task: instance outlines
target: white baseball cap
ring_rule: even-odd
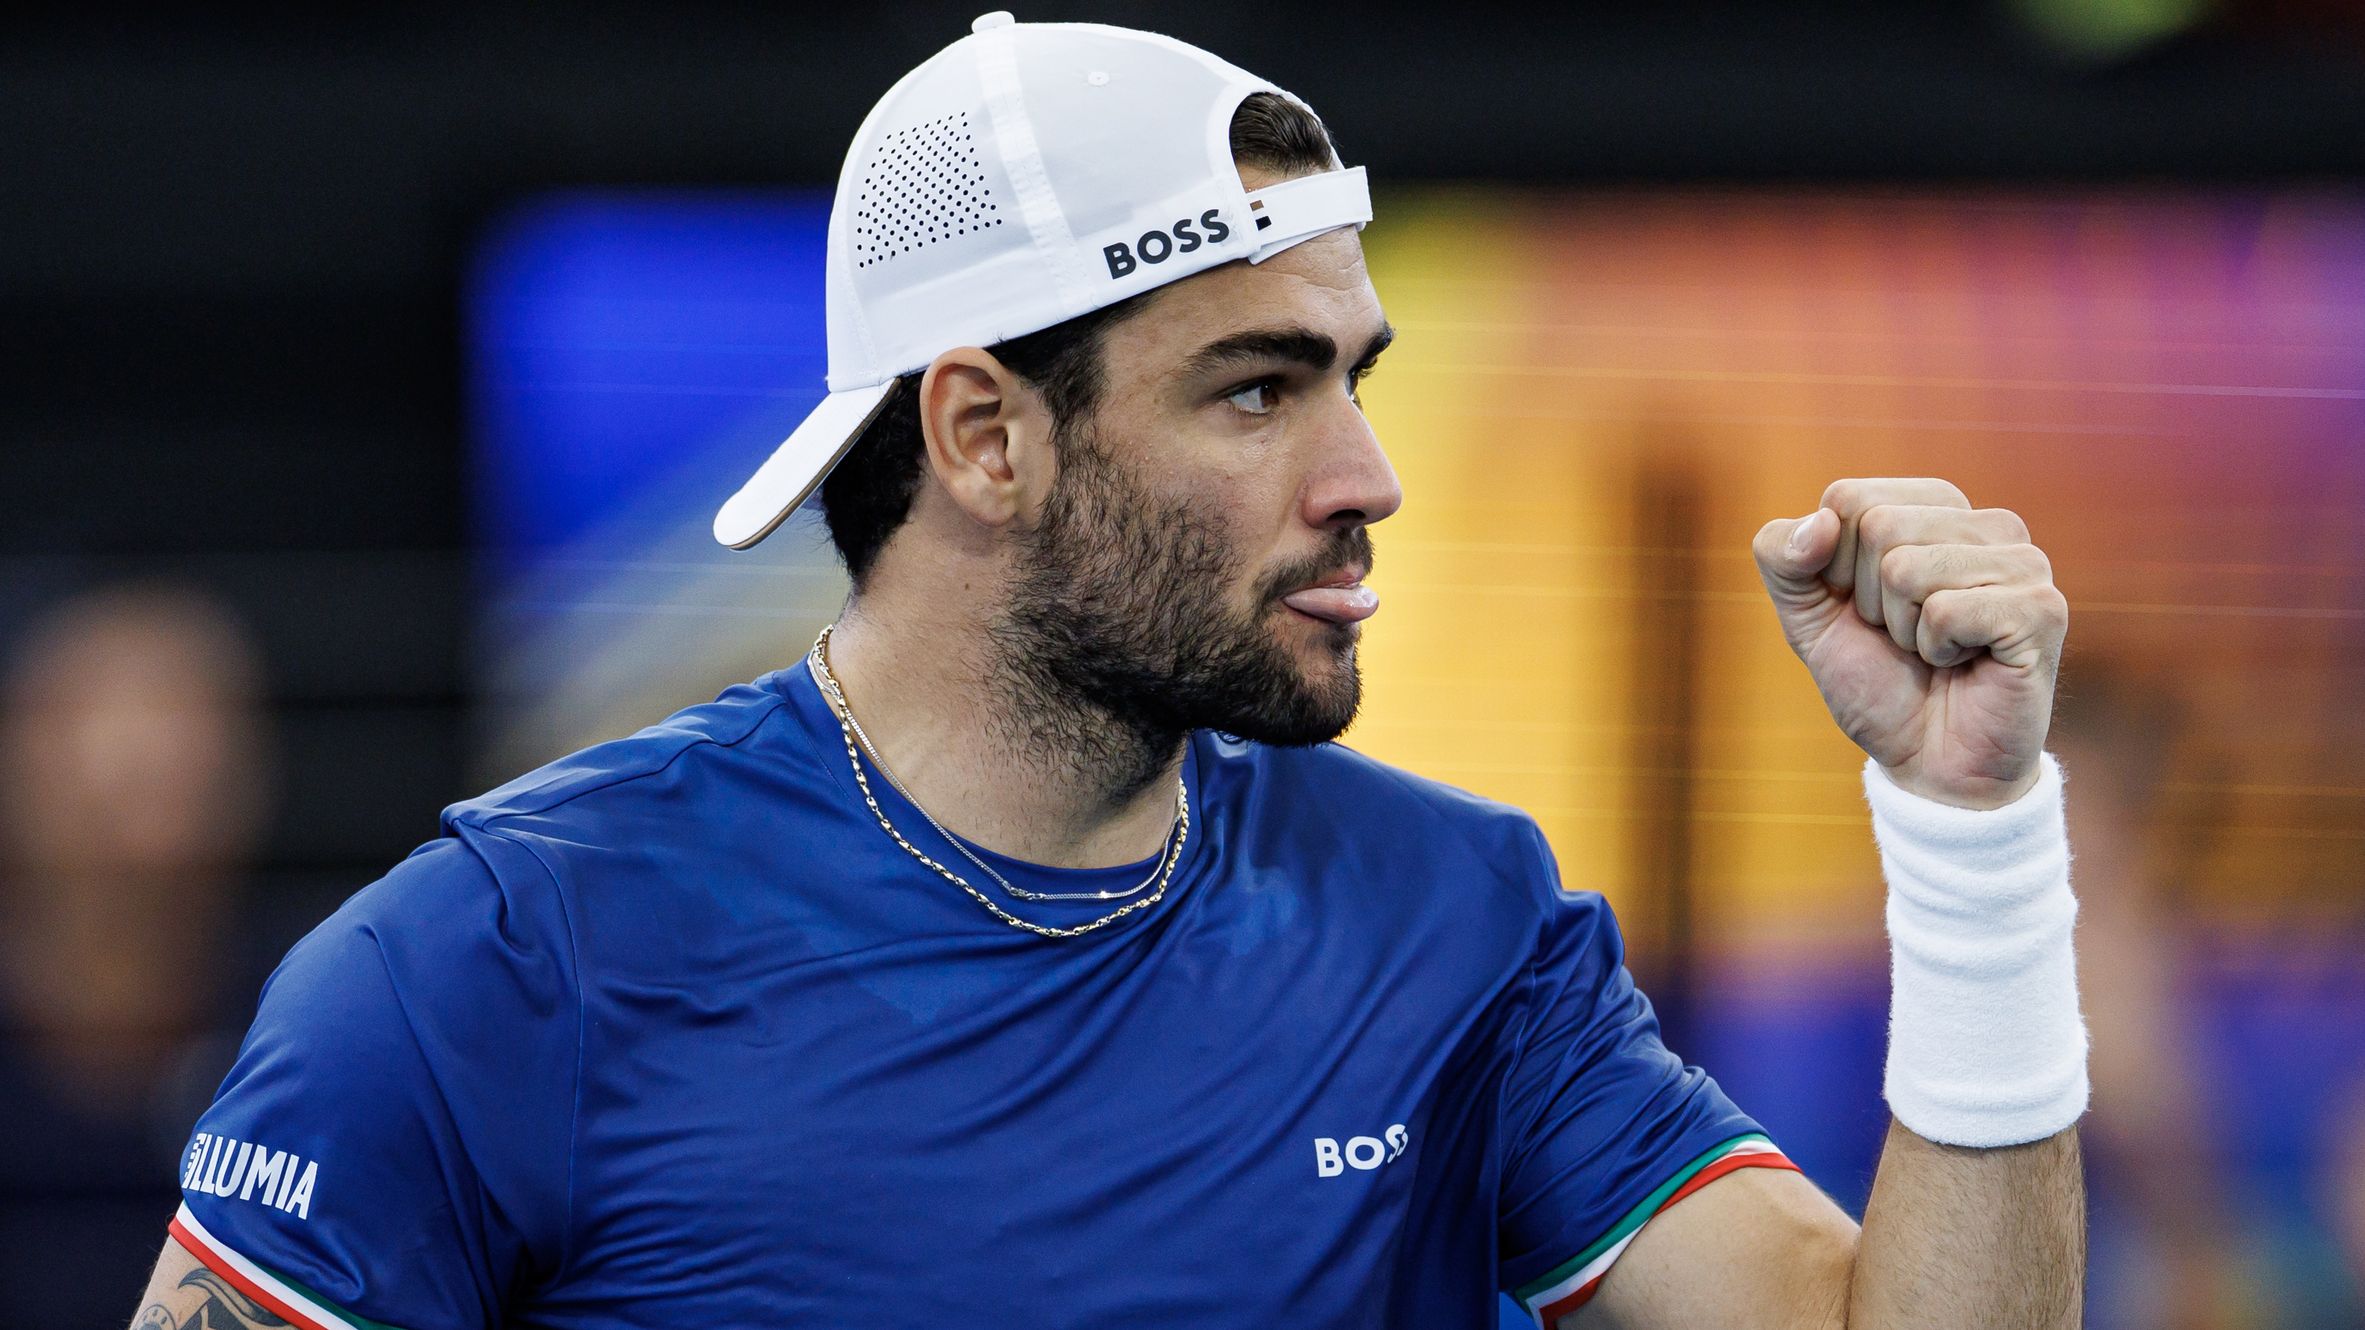
[[[828,232],[826,287],[828,394],[715,516],[715,539],[738,550],[760,542],[812,493],[889,399],[898,380],[955,346],[988,346],[1048,327],[1234,259],[1258,262],[1316,234],[1368,222],[1371,212],[1364,170],[1339,167],[1249,192],[1240,183],[1228,136],[1234,111],[1253,92],[1288,93],[1193,46],[1156,34],[1091,24],[1019,24],[997,11],[891,87],[861,125],[841,172]]]

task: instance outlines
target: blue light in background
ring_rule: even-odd
[[[657,487],[684,476],[718,505],[823,394],[826,363],[823,282],[828,193],[573,191],[545,197],[502,217],[480,245],[466,312],[475,434],[473,477],[479,547],[496,573],[567,545]]]

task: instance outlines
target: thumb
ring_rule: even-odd
[[[1803,518],[1772,520],[1759,530],[1752,547],[1760,575],[1778,610],[1785,614],[1822,605],[1832,594],[1830,587],[1823,582],[1820,575],[1836,551],[1841,524],[1836,512],[1821,507]]]

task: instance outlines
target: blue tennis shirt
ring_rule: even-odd
[[[297,944],[269,982],[237,1063],[189,1144],[176,1236],[225,1277],[296,1324],[478,1327],[1339,1326],[1494,1327],[1499,1287],[1541,1315],[1573,1304],[1655,1209],[1732,1166],[1781,1161],[1711,1079],[1664,1049],[1602,897],[1562,891],[1547,843],[1528,816],[1332,746],[1278,750],[1202,731],[1187,746],[1192,832],[1164,900],[1102,931],[1057,941],[1012,930],[890,840],[861,800],[834,717],[801,663],[446,810],[442,832]],[[1039,891],[1123,890],[1156,865],[1054,871],[977,850],[1009,878]],[[870,784],[899,830],[935,858],[968,866],[874,771]],[[1005,904],[1044,923],[1083,923],[1112,906],[1082,901]]]

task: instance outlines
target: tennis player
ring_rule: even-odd
[[[1263,80],[1162,36],[991,16],[894,86],[860,129],[838,186],[828,252],[829,394],[716,518],[724,544],[752,546],[816,490],[854,588],[839,621],[787,668],[446,810],[442,832],[299,943],[272,978],[237,1064],[196,1129],[140,1327],[1259,1327],[1492,1327],[1505,1289],[1543,1325],[1711,1327],[2071,1326],[2080,1300],[2082,1203],[2073,1125],[2087,1099],[2058,772],[2041,753],[2067,612],[2020,520],[1933,480],[1840,481],[1809,517],[1767,524],[1755,553],[1782,628],[1857,743],[1890,890],[1896,1008],[1886,1091],[1896,1119],[1860,1232],[1701,1071],[1664,1048],[1601,897],[1566,890],[1531,818],[1330,744],[1354,716],[1375,527],[1403,498],[1355,395],[1392,337],[1359,250],[1369,195],[1308,108]]]

